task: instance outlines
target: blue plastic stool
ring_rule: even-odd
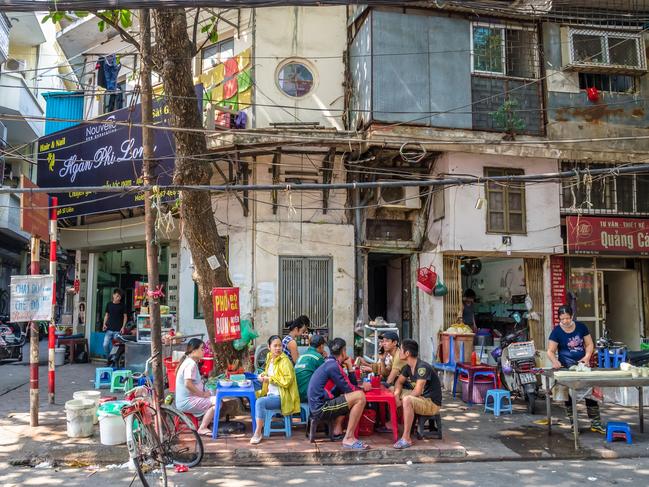
[[[491,389],[493,390],[488,390],[485,399],[485,412],[490,411],[494,412],[494,416],[500,416],[500,412],[508,412],[513,415],[513,411],[510,392],[505,390],[499,389]],[[493,400],[493,406],[489,406],[489,400],[491,397]],[[502,399],[507,399],[508,404],[504,405],[502,403]]]
[[[624,433],[625,435],[627,444],[632,444],[632,437],[630,427],[627,422],[608,422],[606,429],[606,442],[612,442],[614,438],[614,433],[617,432]]]
[[[619,368],[620,364],[626,361],[627,355],[627,350],[624,348],[619,348],[613,351],[608,348],[598,350],[598,368]]]
[[[265,415],[263,437],[268,438],[272,432],[284,432],[287,439],[292,436],[291,424],[292,422],[292,415],[287,416],[283,416],[280,410],[267,410]],[[280,421],[278,420],[273,424],[273,418],[278,415],[282,417],[281,422],[284,425],[279,427]]]
[[[300,407],[299,420],[292,423],[294,425],[307,425],[309,416],[310,414],[310,410],[308,404],[309,403],[300,403]],[[297,418],[298,414],[294,414],[294,418]]]
[[[95,371],[95,389],[101,389],[102,387],[106,387],[110,388],[111,384],[111,378],[113,370],[111,367],[98,367]]]

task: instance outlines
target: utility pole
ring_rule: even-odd
[[[57,217],[58,197],[55,196],[50,198],[51,203],[50,214],[50,228],[49,232],[50,236],[50,273],[53,277],[52,300],[52,314],[51,321],[48,328],[48,400],[49,404],[54,404],[55,400],[55,347],[56,337],[55,330],[56,308],[56,294],[57,245]]]
[[[148,299],[151,330],[151,356],[158,354],[153,363],[154,386],[158,397],[161,401],[164,397],[162,358],[162,336],[159,298],[155,292],[159,285],[158,254],[159,250],[155,235],[155,225],[157,208],[153,209],[151,199],[152,191],[146,191],[144,200],[145,210],[145,229],[146,251],[148,283]],[[151,42],[150,13],[149,9],[140,9],[141,66],[140,73],[142,120],[143,166],[143,177],[145,185],[155,184],[154,176],[155,170],[153,133],[150,127],[153,119],[152,112],[151,53]]]
[[[30,330],[30,422],[30,426],[35,427],[39,425],[39,327],[36,321],[29,322]],[[40,272],[40,239],[37,237],[31,237],[30,248],[30,275],[38,275]]]

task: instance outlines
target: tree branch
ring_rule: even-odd
[[[96,16],[112,27],[119,33],[123,40],[129,43],[135,47],[139,52],[141,48],[137,40],[128,33],[125,29],[120,26],[118,22],[114,21],[111,16],[107,15],[102,12],[95,12]]]
[[[198,52],[197,47],[197,38],[198,26],[200,14],[200,7],[197,7],[196,10],[194,22],[193,27],[192,44],[192,48],[195,56]]]

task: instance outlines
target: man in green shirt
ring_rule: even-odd
[[[300,355],[295,365],[295,370],[300,398],[300,402],[308,402],[307,391],[311,377],[317,368],[324,363],[325,349],[325,338],[315,333],[311,338],[309,347],[305,353]]]

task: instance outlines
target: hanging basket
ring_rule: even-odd
[[[431,265],[432,266],[427,267],[423,267],[418,269],[417,283],[416,282],[417,287],[428,294],[432,294],[435,287],[437,279],[437,275],[435,271],[435,267]]]

